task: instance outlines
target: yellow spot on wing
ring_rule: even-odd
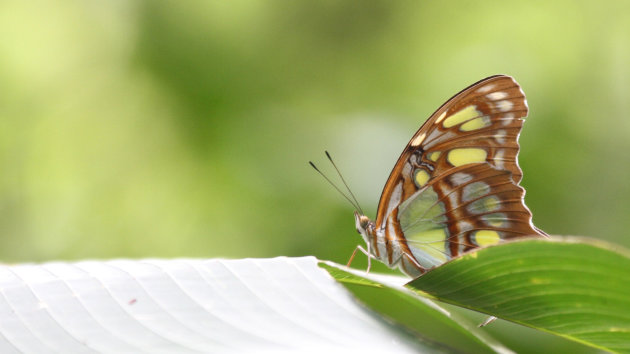
[[[474,118],[478,117],[482,114],[476,110],[476,105],[470,105],[445,119],[443,125],[445,128],[449,128],[453,126],[464,122]]]
[[[422,143],[426,136],[426,133],[422,133],[417,137],[412,140],[411,145],[415,147],[418,146]]]
[[[488,212],[495,211],[501,208],[501,200],[496,196],[490,196],[477,200],[473,202],[468,206],[468,210],[472,213],[484,212]]]
[[[476,231],[474,235],[476,243],[481,247],[492,245],[499,243],[501,239],[498,233],[498,232],[490,230],[478,230],[480,231]]]
[[[490,120],[486,117],[480,117],[471,120],[461,125],[460,130],[463,131],[470,131],[480,129],[491,125],[491,124]]]
[[[504,227],[504,221],[501,219],[489,219],[487,220],[486,220],[489,225],[495,227]]]
[[[428,154],[428,159],[432,161],[436,162],[439,157],[441,153],[440,151],[436,151]]]
[[[507,227],[509,226],[509,222],[507,219],[507,215],[503,213],[495,213],[491,214],[488,214],[482,217],[483,220],[491,226],[496,227]]]
[[[417,186],[420,187],[424,186],[428,181],[430,179],[430,175],[429,174],[426,170],[422,169],[417,169],[414,178]]]
[[[404,235],[407,237],[409,245],[415,248],[421,249],[423,251],[441,261],[444,262],[448,259],[446,253],[446,231],[443,228],[427,230],[410,236]]]
[[[485,198],[483,203],[486,210],[488,211],[492,211],[496,210],[500,208],[501,201],[495,196],[492,196]]]
[[[460,148],[448,151],[448,160],[450,164],[456,167],[472,163],[478,163],[486,161],[487,153],[484,149],[478,148]]]

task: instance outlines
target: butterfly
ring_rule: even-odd
[[[398,267],[409,276],[416,277],[430,269],[473,249],[495,244],[505,240],[526,237],[547,237],[546,233],[533,225],[531,213],[524,203],[525,190],[519,184],[523,176],[517,160],[519,149],[518,139],[528,108],[525,96],[517,82],[511,76],[495,75],[484,79],[464,89],[438,108],[413,136],[398,159],[382,191],[375,222],[355,210],[356,229],[367,244],[367,251],[358,245],[350,259],[360,250],[368,256],[368,271],[371,258],[378,259],[391,268]]]

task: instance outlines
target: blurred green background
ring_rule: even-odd
[[[129,257],[258,257],[311,255],[344,263],[361,240],[354,227],[351,207],[306,164],[311,159],[334,177],[323,151],[330,150],[368,215],[373,217],[380,192],[397,156],[418,127],[446,99],[473,82],[496,73],[514,75],[526,92],[531,111],[520,141],[527,200],[537,225],[549,233],[592,236],[630,247],[628,205],[630,198],[630,2],[593,1],[413,2],[364,1],[356,2],[208,1],[204,2],[100,1],[1,2],[0,11],[0,258],[6,262]],[[357,267],[365,263],[363,257],[357,257]]]
[[[630,1],[504,1],[500,2],[444,1],[393,2],[370,0],[358,2],[208,1],[204,2],[89,0],[35,2],[2,1],[0,10],[0,261],[13,262],[131,257],[259,257],[311,255],[344,263],[361,239],[355,230],[351,207],[306,164],[312,159],[334,177],[323,153],[326,148],[333,154],[368,215],[373,217],[380,192],[397,157],[415,131],[436,108],[464,87],[489,75],[501,73],[515,76],[527,94],[531,113],[522,133],[520,157],[527,197],[536,225],[551,234],[586,235],[628,246],[630,183]],[[503,328],[518,333],[505,341],[521,345],[558,343],[553,338],[503,322]],[[365,257],[356,257],[355,266],[365,267]]]

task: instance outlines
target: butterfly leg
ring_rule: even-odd
[[[349,268],[355,256],[357,251],[360,251],[366,255],[368,259],[368,266],[366,272],[368,274],[371,268],[371,258],[375,257],[369,253],[371,252],[365,250],[362,246],[358,245],[353,252],[349,260],[346,265]],[[369,250],[370,246],[368,243],[368,248]]]

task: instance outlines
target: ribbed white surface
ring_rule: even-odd
[[[0,266],[0,353],[30,353],[151,352],[207,352],[211,353],[234,352],[349,352],[377,352],[398,353],[417,352],[417,348],[355,302],[349,293],[318,266],[316,258],[283,258],[269,259],[221,260],[140,260],[88,261],[73,263],[50,263],[39,265]]]

